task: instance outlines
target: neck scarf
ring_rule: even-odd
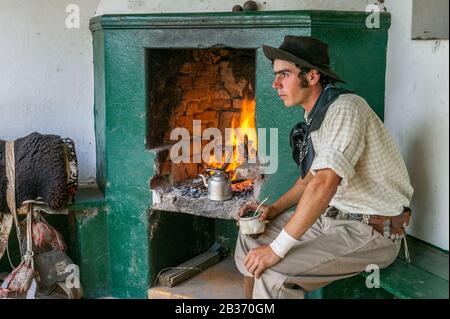
[[[322,92],[315,104],[312,110],[308,116],[306,122],[299,122],[291,130],[289,138],[293,158],[299,168],[302,179],[306,176],[309,171],[313,161],[315,153],[310,134],[312,132],[319,129],[324,119],[329,106],[337,99],[339,95],[351,93],[353,92],[340,88],[336,88],[333,84],[328,84]]]

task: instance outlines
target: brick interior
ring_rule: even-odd
[[[150,73],[149,133],[148,140],[150,149],[167,146],[177,142],[170,140],[170,132],[177,127],[185,127],[192,136],[193,130],[193,120],[201,120],[202,131],[209,127],[219,128],[225,137],[225,128],[231,127],[232,118],[238,126],[244,98],[254,99],[255,93],[255,50],[218,49],[166,50],[156,49],[149,52],[147,61],[149,65]],[[169,151],[159,151],[155,163],[156,173],[159,177],[164,176],[172,185],[191,178],[195,178],[205,168],[205,163],[187,163],[173,164],[169,158]],[[202,141],[202,147],[209,142]],[[191,157],[194,156],[191,145]]]

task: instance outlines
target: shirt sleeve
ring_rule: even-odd
[[[332,169],[335,173],[341,177],[341,185],[347,185],[349,181],[355,173],[355,166],[363,151],[365,146],[365,139],[366,125],[361,115],[350,107],[341,107],[337,106],[329,109],[323,122],[319,132],[320,140],[319,147],[314,146],[316,154],[311,167],[311,172],[315,175],[318,170],[327,168]]]

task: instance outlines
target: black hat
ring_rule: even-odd
[[[329,63],[328,45],[316,38],[305,36],[297,36],[287,35],[279,48],[275,48],[270,46],[265,45],[261,46],[266,57],[273,61],[278,59],[292,62],[301,66],[307,67],[312,69],[316,69],[320,72],[336,80],[336,81],[345,82],[338,74],[331,70]]]

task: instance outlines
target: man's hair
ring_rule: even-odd
[[[319,71],[320,77],[319,82],[323,88],[327,86],[328,84],[333,83],[333,85],[336,81],[336,80],[326,75]],[[305,76],[310,70],[311,72],[311,68],[300,66],[296,64],[296,65],[300,70],[298,76],[302,82],[302,86],[304,82],[302,81],[306,81]]]
[[[303,87],[308,87],[308,83],[305,76],[305,75],[312,69],[307,67],[298,65],[299,64],[295,64],[298,69],[299,67],[300,72],[299,72],[298,76],[301,82],[300,85]],[[319,72],[320,76],[319,83],[321,84],[322,88],[325,88],[328,84],[333,83],[333,85],[336,81],[335,79],[328,76],[317,70]],[[272,60],[272,67],[274,64],[274,60]]]

